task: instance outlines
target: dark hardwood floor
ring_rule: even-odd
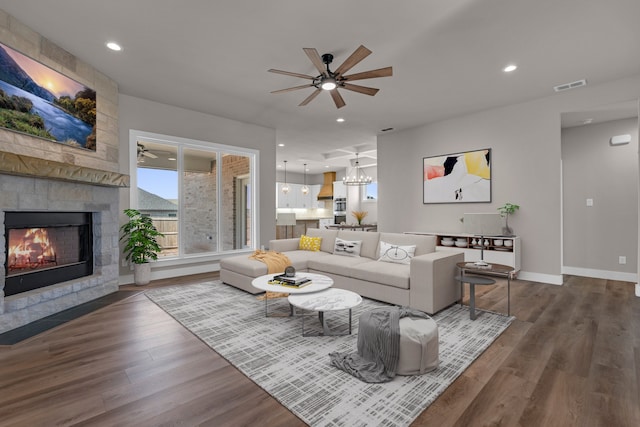
[[[0,346],[0,426],[43,426],[66,425],[106,426],[295,426],[305,424],[140,293],[100,309],[11,346]],[[517,318],[507,331],[450,386],[411,426],[640,426],[640,298],[635,297],[633,284],[629,283],[568,276],[563,287],[520,281],[512,283],[511,311]],[[498,282],[495,286],[478,287],[477,307],[506,312],[506,282]],[[217,278],[217,273],[156,281],[146,287],[124,286],[123,290],[142,290],[152,287],[192,283]]]

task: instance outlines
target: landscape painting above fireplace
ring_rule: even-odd
[[[5,45],[0,42],[0,127],[46,139],[71,146],[96,151],[96,91],[32,59]]]

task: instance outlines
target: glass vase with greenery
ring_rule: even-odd
[[[511,203],[506,202],[503,206],[497,208],[501,215],[501,216],[505,217],[505,226],[503,229],[503,234],[509,236],[513,236],[513,231],[508,224],[508,219],[509,215],[514,213],[521,206]]]

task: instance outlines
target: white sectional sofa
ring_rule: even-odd
[[[334,287],[351,290],[365,297],[390,303],[415,308],[430,314],[434,314],[459,300],[460,296],[460,285],[455,281],[456,271],[456,263],[464,261],[463,252],[435,252],[436,238],[432,236],[393,233],[319,229],[307,229],[307,236],[322,238],[320,251],[299,250],[299,238],[270,241],[269,250],[285,253],[298,272],[306,271],[327,275],[333,279]],[[251,286],[251,281],[256,277],[267,274],[267,265],[244,254],[220,260],[220,277],[223,282],[254,294],[262,292]],[[380,261],[380,242],[403,246],[415,246],[415,253],[408,264]],[[334,254],[336,238],[344,240],[361,242],[360,256],[355,257]]]

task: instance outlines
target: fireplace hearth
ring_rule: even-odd
[[[93,259],[92,214],[85,212],[28,212],[5,212],[5,296],[10,296],[93,274]]]

